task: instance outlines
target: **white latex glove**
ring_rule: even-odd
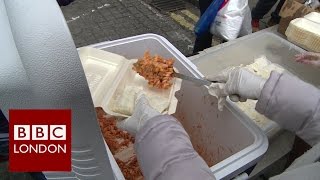
[[[222,102],[228,95],[231,100],[236,102],[239,101],[243,102],[247,99],[251,99],[255,100],[259,97],[266,80],[252,73],[246,69],[238,67],[233,68],[229,68],[222,71],[219,75],[211,76],[207,77],[208,80],[222,82],[220,83],[214,83],[210,86],[209,90],[209,94],[210,94],[219,98],[219,102]]]
[[[148,101],[145,95],[141,93],[140,92],[137,96],[135,103],[135,108],[132,116],[124,120],[121,120],[117,122],[117,127],[124,130],[129,132],[131,135],[135,136],[136,134],[145,123],[152,118],[156,116],[161,115],[158,111],[155,110],[150,106]]]
[[[295,58],[296,61],[302,63],[302,64],[306,64],[311,65],[315,67],[320,68],[320,53],[316,53],[308,52],[307,53],[301,54],[296,55]]]

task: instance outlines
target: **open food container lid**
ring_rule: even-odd
[[[115,116],[128,117],[132,115],[134,108],[136,94],[142,90],[148,99],[151,106],[163,114],[172,114],[176,112],[177,100],[174,96],[176,91],[180,90],[181,83],[181,79],[173,79],[173,85],[168,89],[159,89],[149,86],[147,80],[146,80],[132,69],[133,65],[137,60],[135,59],[129,60],[122,56],[113,53],[89,47],[79,48],[79,54],[87,79],[94,104],[97,107],[102,107],[105,111],[107,113]]]

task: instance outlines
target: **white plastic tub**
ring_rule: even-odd
[[[305,65],[294,61],[294,56],[300,53],[307,52],[306,51],[275,34],[267,31],[261,31],[263,32],[254,33],[239,39],[222,44],[206,50],[206,54],[192,61],[196,65],[198,70],[203,74],[206,75],[217,73],[226,68],[232,66],[247,65],[253,63],[254,59],[255,59],[263,55],[270,61],[279,65],[300,78],[316,86],[320,86],[320,78],[318,78],[320,74],[319,70],[308,65]]]
[[[320,71],[316,68],[296,62],[294,60],[294,55],[305,52],[303,49],[293,44],[276,34],[272,32],[272,29],[268,29],[237,39],[237,40],[218,45],[206,50],[205,54],[199,54],[201,55],[192,61],[197,67],[197,68],[203,75],[207,76],[213,74],[217,74],[227,67],[243,65],[248,65],[254,62],[255,59],[261,56],[265,56],[271,62],[279,65],[291,73],[308,82],[316,86],[320,87]],[[265,131],[268,136],[272,137],[279,132],[280,127],[276,123],[261,115],[259,120],[257,119],[253,119],[254,122],[261,121],[257,123],[261,129]],[[237,104],[232,103],[240,113],[242,112]],[[253,112],[256,104],[252,103],[251,108]]]
[[[246,116],[237,112],[233,105],[228,105],[223,112],[217,110],[217,102],[216,98],[209,96],[205,87],[197,87],[187,81],[182,81],[181,88],[175,95],[178,101],[175,116],[179,119],[189,134],[195,149],[201,151],[200,153],[210,166],[210,168],[217,179],[230,179],[255,164],[266,151],[268,146],[268,140],[262,131]],[[203,77],[194,65],[164,38],[160,36],[152,34],[146,34],[144,35],[136,36],[109,42],[105,42],[93,45],[92,47],[121,55],[129,59],[135,59],[141,57],[146,50],[150,50],[151,54],[158,54],[167,58],[175,58],[175,66],[180,72],[190,76],[199,77]],[[116,177],[118,180],[123,177],[119,170],[117,165],[112,157],[109,157]]]

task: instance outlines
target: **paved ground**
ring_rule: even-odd
[[[190,3],[186,2],[186,8],[187,9],[169,13],[161,13],[157,10],[146,3],[151,0],[75,0],[74,2],[67,6],[61,8],[74,39],[76,46],[79,47],[95,43],[111,40],[147,33],[153,33],[161,35],[168,39],[172,44],[180,50],[183,54],[188,55],[192,53],[193,45],[195,38],[193,31],[194,26],[199,18],[199,11],[197,7]],[[221,43],[220,38],[213,38],[213,45]],[[256,4],[257,0],[249,0],[250,7],[252,7]],[[269,16],[269,14],[261,21],[261,25],[264,26]]]
[[[95,43],[111,40],[147,33],[155,33],[165,37],[185,55],[191,54],[195,37],[193,31],[194,26],[199,18],[199,9],[191,3],[186,2],[186,8],[187,9],[169,13],[161,13],[157,10],[146,3],[150,0],[75,0],[74,2],[67,6],[61,8],[74,39],[76,46],[79,47]],[[261,26],[264,27],[271,14],[269,12],[261,22]],[[221,43],[220,38],[213,38],[213,45]],[[257,0],[249,0],[250,7],[252,7],[256,4]]]
[[[194,40],[193,26],[199,16],[189,11],[185,11],[166,15],[161,14],[143,1],[139,0],[75,0],[74,2],[67,6],[61,8],[66,19],[76,45],[78,47],[109,40],[113,40],[126,37],[147,33],[155,33],[163,36],[167,39],[183,53],[187,55],[192,52]],[[193,5],[194,11],[196,14],[198,12]],[[189,21],[184,21],[186,17]],[[176,21],[180,21],[182,25],[181,25]],[[169,17],[173,16],[176,20]]]

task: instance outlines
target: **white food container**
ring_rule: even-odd
[[[290,41],[310,51],[316,52],[320,52],[320,24],[305,18],[298,18],[291,21],[285,33],[289,41]]]
[[[178,101],[175,116],[179,119],[190,136],[195,149],[198,150],[205,160],[211,165],[210,169],[217,179],[229,179],[237,175],[245,170],[255,164],[266,151],[268,147],[268,142],[267,138],[264,134],[246,115],[239,113],[230,102],[223,112],[217,111],[217,99],[209,95],[205,87],[198,87],[191,83],[186,81],[182,81],[181,88],[175,95]],[[158,54],[166,58],[175,58],[175,67],[180,72],[187,75],[199,78],[203,76],[191,62],[163,37],[153,34],[146,34],[118,40],[96,44],[91,46],[92,47],[118,54],[129,59],[138,59],[146,50],[150,50],[150,54]],[[123,179],[123,176],[111,153],[109,149],[106,145],[111,163],[116,179]]]
[[[320,24],[320,13],[316,12],[312,12],[304,16],[304,18],[314,22]]]
[[[231,66],[248,65],[254,62],[255,59],[259,57],[264,56],[270,61],[279,65],[289,72],[310,83],[316,86],[320,87],[320,71],[316,68],[311,67],[294,61],[295,55],[305,52],[303,49],[291,43],[268,30],[265,30],[240,38],[239,39],[218,45],[206,50],[206,53],[197,58],[192,61],[197,67],[202,74],[207,75],[215,74],[220,72],[224,69]],[[269,137],[273,137],[278,131],[280,127],[274,122],[266,118],[262,120],[260,127],[267,133]],[[250,109],[254,110],[255,104],[253,104]],[[238,108],[237,104],[234,105]]]
[[[128,117],[131,115],[118,112],[115,112],[114,107],[119,104],[118,97],[122,97],[126,87],[133,87],[133,91],[139,88],[148,96],[148,95],[161,98],[166,102],[161,111],[164,114],[171,114],[175,113],[177,102],[176,98],[174,97],[174,93],[180,89],[181,83],[181,79],[173,79],[173,84],[170,88],[165,90],[149,87],[147,81],[133,70],[132,71],[132,66],[136,59],[129,60],[120,55],[97,49],[89,47],[79,48],[79,54],[87,79],[94,104],[97,107],[102,107],[106,113],[116,116]],[[156,99],[151,99],[150,102],[156,108]],[[142,57],[144,54],[140,54],[138,58]],[[134,97],[131,98],[134,100]],[[133,92],[132,96],[134,96]]]

